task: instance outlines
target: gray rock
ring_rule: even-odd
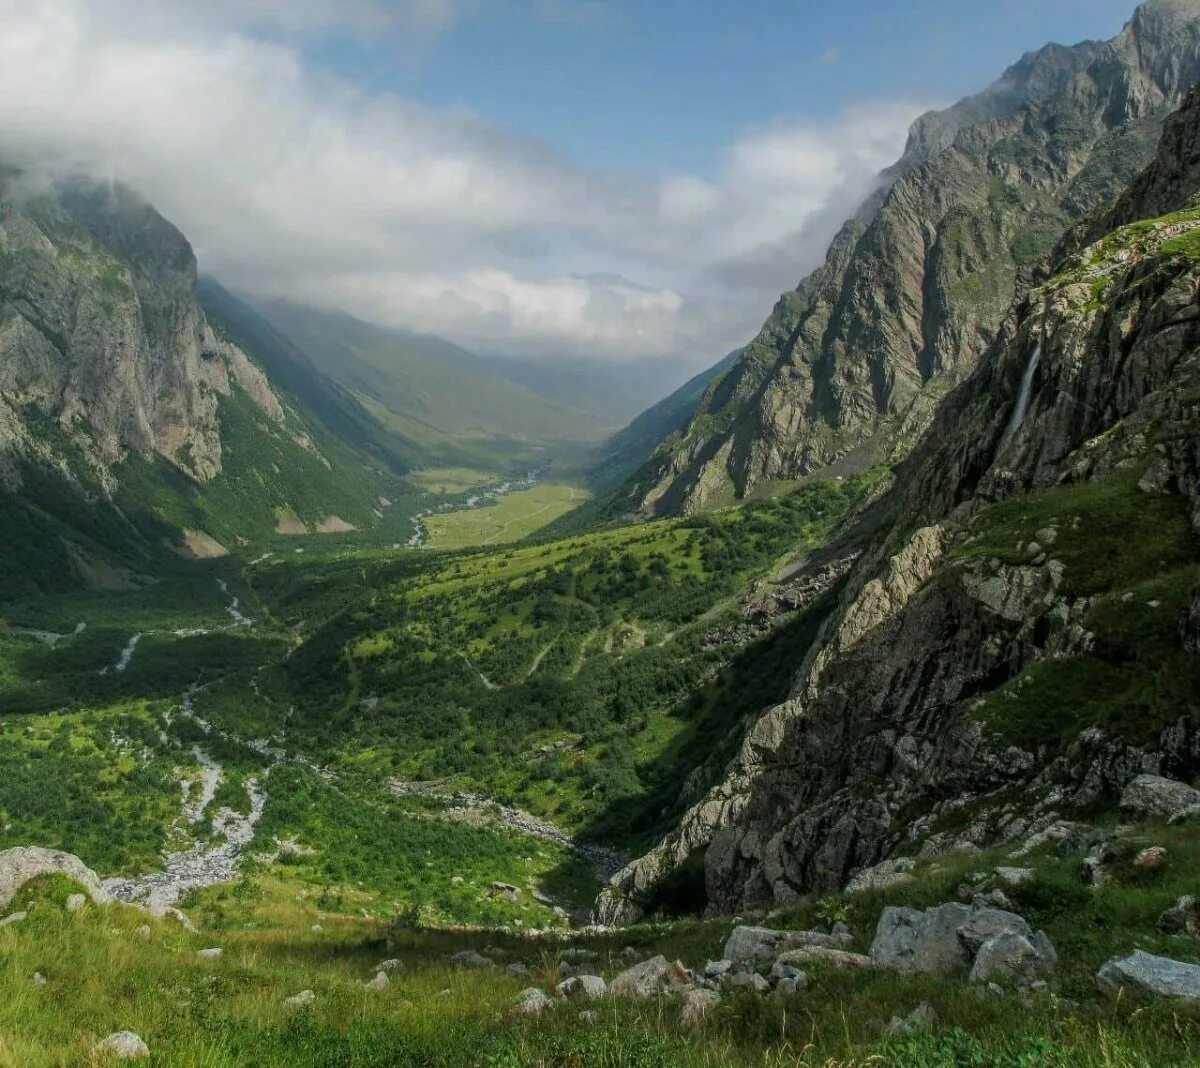
[[[928,1028],[938,1021],[937,1013],[928,1002],[922,1002],[904,1017],[894,1016],[884,1030],[889,1037],[897,1037],[909,1035]]]
[[[682,999],[681,1022],[686,1028],[693,1029],[699,1026],[705,1018],[720,1001],[719,995],[712,991],[698,988],[689,988],[683,992]]]
[[[718,978],[727,973],[734,967],[733,962],[727,959],[706,962],[704,973],[708,978]]]
[[[978,950],[969,977],[972,982],[984,982],[1003,980],[1019,987],[1031,986],[1053,970],[1057,956],[1048,938],[1041,932],[1029,936],[1012,931],[1004,931],[987,940]]]
[[[736,926],[729,937],[723,949],[723,957],[735,963],[752,964],[765,962],[773,959],[782,951],[786,937],[785,932],[767,928],[751,926]]]
[[[378,971],[372,979],[363,984],[366,988],[375,992],[382,992],[387,990],[390,986],[390,979],[387,973],[383,971]]]
[[[777,960],[773,965],[769,975],[774,982],[786,979],[802,979],[806,984],[807,980],[806,972],[796,964],[781,960]]]
[[[1200,1003],[1200,965],[1189,964],[1150,954],[1140,950],[1135,950],[1127,957],[1110,959],[1099,971],[1096,977],[1098,988],[1106,994],[1116,995],[1123,991]]]
[[[796,966],[801,965],[820,964],[840,970],[871,969],[877,967],[877,962],[871,957],[865,955],[819,945],[808,945],[789,950],[779,956],[775,964],[791,965]]]
[[[488,958],[480,954],[474,950],[469,949],[454,954],[450,959],[452,963],[467,967],[478,968],[491,966],[493,962]]]
[[[986,907],[972,909],[971,914],[957,930],[957,936],[969,953],[973,957],[984,943],[1003,933],[1014,933],[1027,936],[1033,933],[1028,924],[1021,916],[1003,909]]]
[[[97,875],[74,855],[60,851],[36,847],[19,847],[0,851],[0,909],[6,907],[26,883],[41,876],[51,874],[62,874],[80,884],[93,901],[106,904],[110,899]]]
[[[48,985],[48,981],[44,975],[40,972],[35,972],[31,980],[32,985],[39,987],[43,987]]]
[[[1144,774],[1136,777],[1125,787],[1120,799],[1120,809],[1141,817],[1169,819],[1192,806],[1200,805],[1200,792],[1183,783],[1154,775]]]
[[[609,985],[609,992],[614,996],[647,999],[666,993],[677,993],[691,984],[689,973],[680,962],[668,962],[666,957],[659,955],[633,966],[621,973]]]
[[[82,910],[87,904],[87,897],[83,894],[72,894],[67,899],[65,903],[66,910],[73,913]]]
[[[382,961],[377,966],[377,970],[387,973],[399,972],[405,970],[405,966],[402,960],[392,958]]]
[[[572,998],[597,999],[603,997],[607,990],[607,984],[602,977],[594,975],[580,975],[563,980],[556,986],[556,991],[561,997]]]
[[[303,1007],[308,1006],[314,1003],[316,999],[316,995],[314,991],[310,989],[305,989],[296,994],[289,997],[284,1000],[284,1004],[293,1007]]]
[[[801,972],[795,975],[782,978],[776,983],[773,993],[779,996],[794,996],[808,987],[808,978],[805,973]]]
[[[968,951],[958,936],[958,930],[971,916],[973,910],[969,906],[949,903],[923,911],[900,907],[886,907],[881,915],[869,953],[872,960],[883,967],[907,973],[948,974],[966,970],[971,962]]]
[[[510,963],[505,967],[504,972],[507,977],[516,978],[526,975],[529,970],[526,964],[518,961]]]
[[[1164,911],[1159,917],[1158,927],[1166,933],[1196,936],[1200,931],[1200,899],[1192,895],[1185,895],[1178,898],[1174,906]]]
[[[118,1060],[136,1060],[148,1058],[150,1054],[149,1049],[146,1044],[136,1033],[129,1031],[121,1031],[110,1035],[100,1042],[95,1048],[95,1052],[102,1056],[108,1056]]]
[[[845,886],[845,892],[853,894],[910,884],[915,880],[911,873],[916,865],[915,860],[907,856],[884,861],[869,868],[864,869],[855,874]]]
[[[1027,885],[1034,881],[1036,874],[1035,869],[1023,867],[1006,867],[1002,866],[995,869],[995,877],[1002,885],[1012,889]]]
[[[197,955],[203,959],[210,960],[215,960],[220,959],[223,953],[223,949],[214,947],[200,950]]]
[[[729,973],[722,978],[722,984],[732,991],[739,992],[746,992],[758,995],[767,994],[770,990],[770,983],[762,976],[755,972],[747,971]]]
[[[553,1001],[544,991],[532,987],[526,989],[520,994],[517,1007],[518,1013],[531,1016],[540,1014],[553,1006]]]
[[[16,924],[25,920],[29,914],[25,911],[17,911],[7,916],[0,920],[0,928]]]

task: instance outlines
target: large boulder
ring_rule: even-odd
[[[871,958],[881,966],[906,973],[944,975],[968,972],[984,946],[1004,935],[1018,936],[1026,941],[1039,960],[1054,961],[1054,951],[1044,934],[1035,935],[1025,920],[1017,914],[998,908],[969,906],[956,903],[948,903],[922,911],[908,908],[888,907],[881,916],[870,951]],[[1002,969],[1001,958],[1020,949],[1018,944],[1006,940],[994,946],[983,967]]]
[[[1120,799],[1120,806],[1123,810],[1144,818],[1169,819],[1190,808],[1200,805],[1200,791],[1180,782],[1154,775],[1145,774],[1135,777],[1125,788]]]
[[[1200,1004],[1200,965],[1189,964],[1150,954],[1140,950],[1135,950],[1125,958],[1113,958],[1102,967],[1095,978],[1101,992],[1114,995],[1123,991],[1183,1000]]]
[[[971,982],[983,982],[1006,981],[1018,987],[1029,987],[1051,972],[1057,961],[1057,955],[1047,936],[1043,932],[1027,935],[1011,931],[1004,931],[984,942],[977,952],[970,974]]]
[[[737,926],[731,933],[724,947],[723,958],[738,964],[755,964],[768,962],[775,959],[784,947],[786,933],[778,930],[753,926]]]
[[[66,852],[38,847],[15,847],[0,852],[0,909],[5,908],[25,884],[41,876],[53,874],[62,874],[77,882],[96,903],[106,903],[111,899],[104,889],[98,876],[77,857]]]
[[[609,985],[609,993],[614,996],[647,999],[666,993],[677,993],[692,985],[691,977],[684,966],[677,961],[673,963],[663,956],[659,955],[634,966],[618,975]]]
[[[579,975],[567,979],[559,983],[556,988],[556,992],[562,997],[571,998],[594,999],[604,997],[608,986],[602,977],[594,975]]]

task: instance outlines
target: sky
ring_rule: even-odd
[[[697,370],[751,338],[780,294],[820,262],[831,234],[900,153],[912,118],[986,86],[1025,51],[1048,42],[1112,37],[1132,11],[1132,0],[791,0],[154,0],[0,0],[0,156],[33,167],[82,170],[133,184],[189,236],[204,271],[240,291],[334,307],[376,322],[442,335],[484,354],[629,361],[661,357]]]

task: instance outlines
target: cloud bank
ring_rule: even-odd
[[[204,269],[235,288],[337,307],[371,320],[441,334],[485,353],[580,355],[611,359],[669,356],[707,364],[754,332],[779,292],[820,260],[831,233],[902,150],[906,127],[922,107],[905,102],[853,108],[832,123],[783,122],[748,131],[724,151],[707,176],[580,169],[550,144],[496,127],[467,112],[435,108],[339,80],[311,64],[292,35],[399,25],[413,33],[440,32],[482,0],[414,0],[385,4],[369,0],[219,1],[202,7],[165,0],[148,19],[120,0],[0,0],[0,156],[20,162],[47,161],[124,180],[140,190],[191,238]],[[546,18],[589,17],[591,7],[541,1]]]

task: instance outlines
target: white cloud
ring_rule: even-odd
[[[260,23],[295,32],[350,26],[367,30],[382,17],[435,30],[465,12],[474,0],[253,0],[249,4],[218,0],[207,8],[165,0],[154,18],[138,23],[128,0],[0,0],[0,155],[74,165],[129,181],[178,224],[195,244],[203,267],[237,288],[340,306],[360,316],[443,334],[488,352],[567,351],[614,359],[673,354],[708,363],[752,332],[780,291],[821,258],[830,230],[869,188],[879,170],[897,156],[916,106],[899,104],[855,108],[832,124],[778,123],[749,133],[727,149],[709,177],[581,170],[548,144],[499,129],[466,112],[431,108],[388,94],[369,92],[312,68],[295,45],[254,35]]]

